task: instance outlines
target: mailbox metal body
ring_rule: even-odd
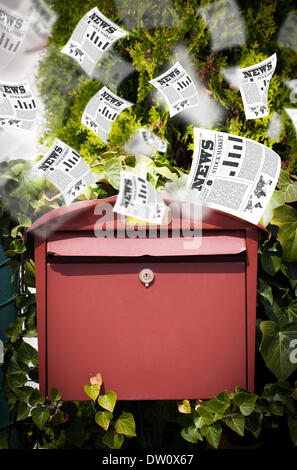
[[[176,234],[181,221],[174,214],[168,228],[169,237],[160,235],[162,229],[158,230],[156,238],[130,238],[119,230],[114,238],[111,229],[107,238],[96,238],[94,231],[100,217],[107,216],[102,204],[115,204],[115,196],[104,200],[81,201],[53,210],[36,221],[28,231],[34,235],[35,249],[39,367],[40,390],[47,397],[52,386],[58,388],[63,400],[87,400],[83,385],[89,382],[89,376],[100,372],[103,377],[103,391],[114,390],[120,400],[179,399],[210,398],[225,389],[230,393],[238,386],[253,391],[254,383],[257,261],[258,233],[263,227],[257,226],[216,210],[210,210],[202,223],[202,242],[200,246],[185,250],[183,244],[186,238]],[[153,281],[147,286],[140,280],[139,273],[144,269],[150,269],[154,275]],[[114,220],[108,219],[104,228],[109,229]],[[196,223],[191,221],[191,229]]]

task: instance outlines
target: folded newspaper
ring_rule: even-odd
[[[226,212],[255,224],[259,223],[266,206],[273,193],[279,177],[281,161],[279,155],[264,145],[249,139],[222,132],[198,128],[194,128],[194,154],[191,168],[186,187],[197,192],[197,200],[203,202],[206,206]]]
[[[127,35],[128,33],[107,18],[95,7],[84,15],[75,28],[70,38],[64,47],[61,52],[73,58],[78,62],[88,75],[92,75],[92,74],[101,55],[114,43],[121,38]]]
[[[63,195],[66,205],[68,205],[79,195],[84,192],[84,191],[88,185],[95,183],[96,179],[96,175],[78,153],[66,144],[60,140],[56,139],[46,155],[43,157],[33,169],[33,173],[50,181],[56,186]]]
[[[8,7],[1,4],[0,7],[0,69],[4,69],[11,61],[20,50],[24,40],[25,35],[29,25],[29,21],[27,17],[18,13],[17,11],[11,10]]]
[[[107,142],[109,132],[114,121],[121,112],[127,108],[133,105],[133,104],[114,94],[105,86],[94,95],[88,103],[83,113],[81,122],[98,136],[102,141]]]
[[[37,117],[37,110],[36,101],[31,90],[29,82],[26,80],[24,81],[12,82],[0,81],[0,127],[6,127],[26,129],[30,129],[34,124]]]
[[[164,96],[168,104],[171,118],[180,112],[198,105],[199,100],[197,90],[192,80],[179,62],[176,62],[171,68],[161,75],[150,81],[153,86],[157,88],[160,93]]]
[[[161,198],[157,191],[149,182],[133,173],[122,171],[121,176],[120,189],[113,211],[120,214],[155,224],[160,224],[162,221],[165,213],[166,205]]]
[[[269,114],[268,103],[268,94],[269,84],[275,70],[277,61],[277,55],[274,54],[267,59],[257,64],[244,68],[238,70],[239,78],[239,88],[243,101],[246,119],[252,119],[263,118]]]
[[[58,17],[57,13],[52,9],[42,0],[27,0],[29,3],[29,11],[30,17],[29,21],[30,25],[28,32],[27,39],[30,46],[30,50],[34,50],[44,46],[53,26],[55,23]]]
[[[126,151],[127,151],[136,155],[144,155],[148,156],[152,154],[156,151],[163,153],[166,153],[167,149],[167,142],[161,139],[155,135],[150,131],[144,128],[140,128],[132,137],[132,138],[125,147]]]

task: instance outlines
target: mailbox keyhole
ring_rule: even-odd
[[[154,274],[152,270],[147,268],[142,270],[141,271],[139,274],[140,279],[143,284],[147,287],[153,282],[154,278]]]

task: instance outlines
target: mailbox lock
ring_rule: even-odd
[[[154,278],[154,274],[152,270],[147,268],[146,269],[142,269],[139,274],[140,279],[143,284],[147,287],[153,282]]]

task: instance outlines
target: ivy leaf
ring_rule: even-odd
[[[12,343],[16,342],[16,341],[23,330],[23,326],[25,318],[26,317],[19,317],[10,324],[9,327],[6,328],[4,332],[6,336],[10,338]]]
[[[252,414],[246,417],[245,418],[245,427],[257,440],[259,436],[261,431],[261,426],[263,418],[263,413],[253,412]]]
[[[34,365],[38,365],[38,351],[29,344],[24,341],[22,341],[22,342],[16,353],[16,359],[20,362],[24,363],[28,365],[31,363]]]
[[[98,402],[101,407],[111,412],[112,412],[116,403],[117,397],[116,393],[112,391],[108,391],[105,395],[103,395],[98,398]]]
[[[277,273],[281,266],[282,262],[282,258],[278,256],[276,256],[267,251],[264,251],[260,259],[263,270],[270,275],[273,276]]]
[[[266,284],[260,279],[260,283],[259,287],[257,291],[261,296],[262,297],[272,305],[273,305],[273,295],[271,286]]]
[[[124,436],[117,433],[118,432],[111,431],[109,431],[103,436],[102,441],[105,445],[112,449],[120,449],[122,446],[124,442]]]
[[[27,418],[29,414],[30,410],[30,408],[24,402],[20,402],[18,403],[17,412],[17,421],[21,421]]]
[[[60,400],[61,400],[61,395],[58,389],[53,387],[50,387],[50,398],[52,402],[56,402]]]
[[[178,404],[178,410],[180,413],[187,414],[191,414],[191,406],[189,400],[184,400]]]
[[[295,447],[297,444],[297,418],[289,415],[288,420],[289,434],[292,441]]]
[[[117,433],[126,435],[127,436],[136,436],[135,427],[135,423],[134,418],[132,414],[127,412],[122,412],[122,413],[115,423],[115,429]]]
[[[50,416],[50,412],[48,408],[46,408],[36,407],[31,410],[31,414],[33,422],[41,429],[43,429],[47,421],[49,420]]]
[[[222,431],[222,427],[220,423],[216,422],[209,426],[203,426],[201,429],[201,433],[206,439],[209,444],[215,448],[218,448]]]
[[[224,420],[225,424],[238,434],[242,436],[244,436],[245,419],[243,415],[234,415],[236,416],[224,418]]]
[[[87,395],[94,401],[96,400],[100,392],[100,388],[98,384],[91,385],[87,384],[84,386],[84,390]]]
[[[23,387],[16,388],[15,392],[17,396],[20,401],[25,403],[29,403],[30,398],[33,391],[32,387],[27,386],[23,386]]]
[[[264,321],[259,325],[263,335],[260,346],[260,351],[266,365],[278,379],[285,379],[291,375],[297,368],[297,364],[290,361],[290,355],[292,351],[290,345],[290,341],[297,338],[297,322],[293,322],[282,325],[282,327],[276,323],[271,321]]]
[[[35,406],[38,404],[44,404],[45,402],[45,398],[38,389],[34,388],[32,392],[30,397],[29,402],[31,406]]]
[[[204,405],[202,406],[197,407],[196,412],[194,416],[194,421],[195,425],[199,428],[206,425],[211,425],[215,420],[216,419],[213,413],[209,410]]]
[[[22,387],[27,381],[27,377],[25,373],[19,372],[14,372],[16,373],[12,373],[6,374],[7,382],[9,387],[13,390],[17,388],[18,387]]]
[[[181,430],[181,434],[183,438],[187,441],[192,443],[195,444],[199,441],[198,440],[202,441],[203,439],[202,435],[200,431],[196,426],[192,425],[187,427],[186,427]]]
[[[271,221],[273,217],[273,209],[274,209],[281,206],[285,204],[285,196],[283,192],[281,191],[275,190],[272,195],[266,207],[262,216],[261,221],[262,225],[266,227]]]
[[[104,176],[107,181],[116,189],[120,189],[120,174],[122,170],[122,165],[118,158],[114,157],[107,161],[104,166]]]
[[[111,420],[113,418],[113,414],[109,411],[98,411],[95,416],[95,420],[97,424],[107,431]]]
[[[257,396],[251,393],[243,392],[239,392],[234,395],[233,402],[235,405],[239,407],[240,411],[244,416],[248,416],[249,415],[254,411],[257,398]]]
[[[214,397],[209,400],[205,402],[204,406],[213,413],[214,413],[217,419],[219,419],[223,417],[226,411],[229,407],[229,402],[225,403],[221,401],[216,397]]]
[[[51,424],[54,426],[57,426],[63,424],[68,421],[69,416],[68,415],[67,413],[61,411],[57,411],[53,416],[51,420]]]
[[[0,449],[8,449],[10,448],[6,438],[6,433],[4,432],[0,432]]]
[[[286,205],[274,209],[274,213],[272,223],[279,226],[278,238],[280,242],[282,247],[283,257],[286,261],[291,262],[297,262],[297,211],[293,207]]]

